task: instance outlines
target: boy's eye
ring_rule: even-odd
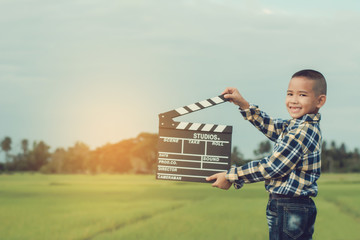
[[[292,96],[294,94],[290,93],[287,93],[287,96]]]
[[[300,94],[300,96],[304,97],[308,96],[305,94]]]

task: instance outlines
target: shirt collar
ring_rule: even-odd
[[[307,114],[299,118],[291,120],[296,122],[298,123],[309,122],[319,122],[321,119],[321,114],[319,113],[315,113],[317,114]]]

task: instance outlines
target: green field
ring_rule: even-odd
[[[16,174],[14,175],[0,175],[0,239],[37,239],[51,240],[56,239],[124,239],[128,240],[135,239],[165,239],[169,240],[184,239],[268,239],[265,211],[267,196],[262,183],[247,185],[240,191],[232,188],[228,191],[212,188],[210,184],[176,182],[155,180],[153,176],[121,175],[64,175]],[[318,210],[314,239],[339,240],[351,240],[360,239],[360,174],[327,175],[323,174],[319,183],[319,195],[315,200]]]

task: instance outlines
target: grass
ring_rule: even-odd
[[[63,175],[16,174],[12,175],[0,175],[0,239],[84,239],[102,240],[107,239],[173,239],[268,239],[267,225],[265,215],[265,209],[267,201],[267,194],[262,183],[246,185],[242,190],[233,190],[225,191],[212,188],[209,184],[189,183],[155,180],[154,176],[120,175]],[[318,210],[314,239],[332,239],[353,240],[360,239],[360,174],[323,174],[319,182],[319,196],[315,198]]]

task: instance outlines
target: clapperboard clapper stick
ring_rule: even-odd
[[[227,171],[230,166],[232,130],[232,126],[203,123],[176,122],[172,119],[174,118],[223,103],[227,100],[221,95],[166,112],[159,115],[159,128],[158,157],[156,178],[163,180],[185,181],[198,182],[207,182],[205,178],[219,172]]]

